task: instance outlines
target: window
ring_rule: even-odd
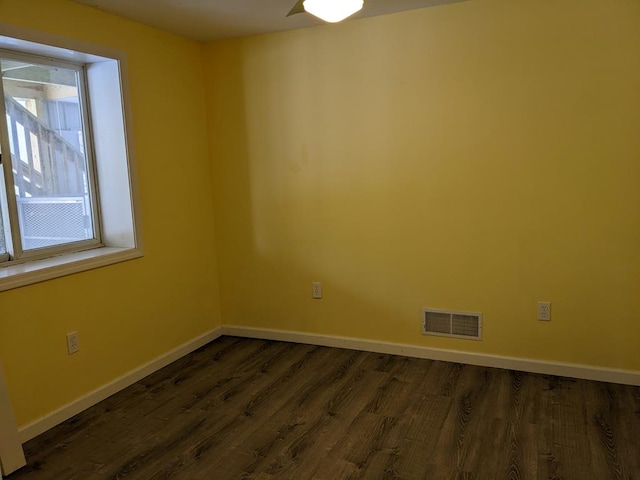
[[[126,131],[128,112],[126,98],[126,60],[123,53],[80,44],[70,40],[0,24],[0,92],[4,100],[0,105],[0,291],[142,256],[137,216],[131,134]]]
[[[0,252],[6,261],[48,256],[71,250],[76,251],[100,246],[100,217],[96,199],[95,174],[86,97],[86,72],[83,66],[33,56],[19,55],[0,50],[0,67],[2,74],[0,90],[4,99],[4,114],[0,118],[4,123],[0,129],[3,135],[2,142],[3,181],[6,194],[0,197],[3,214],[3,239]]]

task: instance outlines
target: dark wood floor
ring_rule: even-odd
[[[8,478],[12,480],[51,479],[217,479],[294,480],[387,479],[467,480],[570,479],[583,480],[640,479],[640,388],[314,346],[224,337],[180,360],[26,444],[28,466]]]

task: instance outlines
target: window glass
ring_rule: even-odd
[[[2,83],[5,99],[6,118],[12,162],[13,188],[16,198],[17,215],[23,251],[55,246],[95,238],[89,165],[85,140],[86,136],[81,89],[81,70],[12,59],[2,59],[0,63],[2,71]]]

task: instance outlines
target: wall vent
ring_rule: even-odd
[[[457,312],[435,309],[429,309],[425,308],[423,311],[423,334],[477,340],[482,340],[482,313]]]

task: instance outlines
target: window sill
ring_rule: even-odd
[[[142,257],[142,251],[135,248],[102,247],[95,249],[14,265],[0,268],[0,291],[4,291],[77,273]]]

